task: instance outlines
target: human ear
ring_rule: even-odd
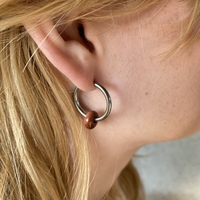
[[[47,58],[53,65],[56,68],[64,75],[75,85],[79,88],[84,91],[89,91],[94,89],[94,87],[95,57],[93,52],[94,48],[93,44],[85,39],[83,35],[83,27],[79,28],[80,24],[76,23],[75,22],[69,25],[63,25],[59,27],[55,27],[53,21],[49,20],[44,22],[45,23],[40,25],[30,24],[26,24],[24,25],[27,31],[31,36],[38,46],[39,48]]]

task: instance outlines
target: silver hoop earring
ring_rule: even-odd
[[[103,120],[107,118],[109,115],[111,111],[112,106],[112,102],[109,94],[107,90],[102,86],[96,83],[94,83],[94,86],[100,90],[103,94],[106,100],[106,109],[103,115],[102,116],[98,116],[98,113],[94,111],[90,111],[86,113],[84,111],[81,106],[79,102],[78,96],[78,92],[79,88],[76,87],[74,91],[74,102],[76,107],[80,114],[84,117],[84,121],[85,127],[89,129],[93,129],[97,124],[98,122]]]

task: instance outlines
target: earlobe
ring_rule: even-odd
[[[56,28],[52,21],[46,21],[45,23],[39,26],[35,26],[32,24],[26,24],[25,27],[27,31],[47,58],[53,65],[75,85],[79,88],[84,91],[89,91],[95,89],[93,84],[94,84],[95,61],[95,57],[93,53],[87,47],[82,40],[81,35],[79,35],[79,30],[74,29],[79,26],[70,26],[62,27],[61,32]]]

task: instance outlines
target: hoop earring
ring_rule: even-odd
[[[99,117],[97,112],[93,111],[88,111],[90,112],[85,113],[80,104],[78,98],[78,92],[79,88],[75,87],[74,94],[74,102],[76,107],[80,114],[84,117],[84,121],[85,127],[89,129],[93,129],[97,124],[98,122],[103,120],[107,118],[109,115],[111,111],[112,106],[112,102],[109,94],[107,90],[102,86],[96,83],[94,83],[94,86],[100,90],[103,94],[105,98],[106,102],[106,109],[103,115]]]

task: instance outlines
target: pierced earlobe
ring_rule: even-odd
[[[74,102],[77,109],[84,118],[84,123],[86,128],[91,129],[92,129],[96,126],[98,122],[103,120],[107,118],[109,115],[111,111],[112,106],[112,102],[109,94],[107,90],[102,86],[96,83],[94,83],[94,86],[100,90],[103,94],[106,100],[106,108],[105,113],[101,116],[99,117],[97,112],[95,111],[90,111],[86,113],[83,110],[79,102],[78,95],[78,90],[80,90],[76,87],[74,91]]]

